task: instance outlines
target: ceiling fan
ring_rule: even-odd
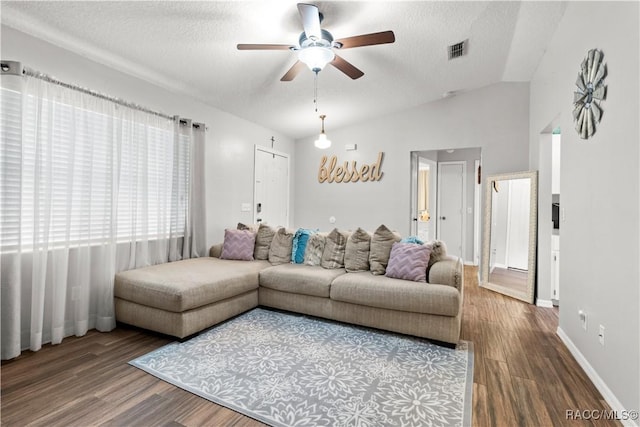
[[[237,50],[290,50],[297,53],[298,60],[281,79],[281,81],[292,81],[306,64],[312,72],[318,74],[328,62],[354,80],[364,76],[363,72],[341,57],[335,54],[334,49],[345,49],[357,47],[391,43],[395,41],[394,31],[387,31],[354,36],[335,40],[330,32],[319,27],[323,17],[315,5],[299,3],[297,6],[300,14],[304,30],[299,37],[298,45],[272,44],[237,44]]]

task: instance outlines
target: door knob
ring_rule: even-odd
[[[446,220],[446,218],[447,217],[443,216],[439,218],[442,220]]]

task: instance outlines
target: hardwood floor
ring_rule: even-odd
[[[489,273],[489,282],[499,284],[508,288],[526,295],[528,286],[528,272],[523,270],[509,269],[497,267]]]
[[[68,338],[59,346],[46,345],[37,353],[25,352],[19,358],[1,363],[1,425],[6,426],[40,425],[45,426],[85,426],[94,425],[117,426],[252,426],[260,423],[168,384],[127,364],[132,359],[171,342],[170,338],[127,327],[119,327],[111,333],[91,332],[80,338]],[[558,321],[558,310],[535,307],[478,287],[475,267],[465,267],[465,297],[462,339],[474,342],[473,426],[622,425],[613,421],[575,421],[566,419],[566,411],[608,409],[602,397],[555,334]]]

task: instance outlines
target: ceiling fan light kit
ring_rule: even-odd
[[[307,65],[310,70],[317,74],[319,72],[329,63],[335,59],[335,53],[330,48],[322,46],[311,46],[298,51],[298,59],[302,62]]]
[[[395,36],[392,30],[355,36],[335,40],[330,32],[321,28],[322,15],[319,11],[317,6],[309,4],[299,3],[298,7],[304,30],[299,37],[297,45],[275,44],[237,44],[237,50],[290,50],[297,53],[298,60],[281,79],[281,81],[292,81],[302,69],[300,62],[306,65],[311,71],[317,74],[329,63],[354,80],[361,77],[365,74],[352,64],[335,54],[334,49],[343,49],[391,43],[395,43]]]

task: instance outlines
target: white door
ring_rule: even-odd
[[[274,226],[281,226],[288,227],[289,195],[289,159],[287,154],[277,152],[267,148],[256,146],[255,151],[255,159],[254,176],[255,180],[254,191],[254,223],[260,222]]]
[[[443,241],[447,247],[448,254],[460,257],[464,260],[464,236],[465,228],[463,212],[465,208],[465,178],[466,162],[462,161],[458,162],[438,162],[438,200],[437,231],[438,239]]]

